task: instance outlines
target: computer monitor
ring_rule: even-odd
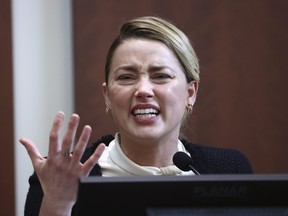
[[[184,216],[191,215],[195,216],[216,215],[220,216],[255,215],[288,215],[288,174],[232,174],[227,175],[222,174],[218,175],[180,176],[141,176],[119,177],[81,177],[79,182],[78,199],[75,208],[77,215],[86,216],[92,215],[143,216],[167,216],[171,215]]]

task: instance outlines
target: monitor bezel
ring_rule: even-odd
[[[87,215],[94,210],[99,215],[146,215],[148,208],[193,208],[232,207],[256,207],[258,208],[270,206],[288,206],[288,174],[210,174],[212,175],[180,176],[137,176],[99,177],[95,176],[87,177],[82,177],[79,179],[78,200],[75,208],[79,215]]]

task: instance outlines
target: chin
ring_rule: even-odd
[[[149,129],[142,130],[138,130],[133,133],[135,137],[136,138],[147,141],[160,140],[158,139],[162,136],[158,132],[153,129],[149,128]]]

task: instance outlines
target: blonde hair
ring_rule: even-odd
[[[112,44],[109,50],[106,58],[105,71],[105,81],[108,86],[108,79],[110,68],[114,53],[118,46],[124,41],[128,39],[135,38],[142,38],[150,40],[155,40],[164,43],[177,57],[184,70],[187,82],[195,81],[199,82],[200,80],[199,73],[200,75],[199,64],[198,59],[192,46],[188,38],[183,32],[170,22],[158,17],[148,16],[143,17],[135,18],[123,24],[118,35]]]

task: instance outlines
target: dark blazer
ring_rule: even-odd
[[[233,149],[223,148],[219,148],[189,143],[186,139],[181,139],[186,149],[190,154],[193,160],[193,167],[201,174],[249,174],[253,173],[251,165],[247,158],[242,153],[238,151]],[[30,186],[28,192],[25,205],[24,214],[26,216],[38,216],[41,203],[43,196],[43,192],[39,181],[35,172],[29,177],[29,182]],[[97,146],[101,143],[105,143],[107,146],[115,137],[111,135],[106,135],[94,143],[91,147],[87,148],[81,160],[83,162],[87,160],[95,150]],[[102,176],[101,169],[99,165],[95,165],[89,175],[91,176],[95,175]]]

